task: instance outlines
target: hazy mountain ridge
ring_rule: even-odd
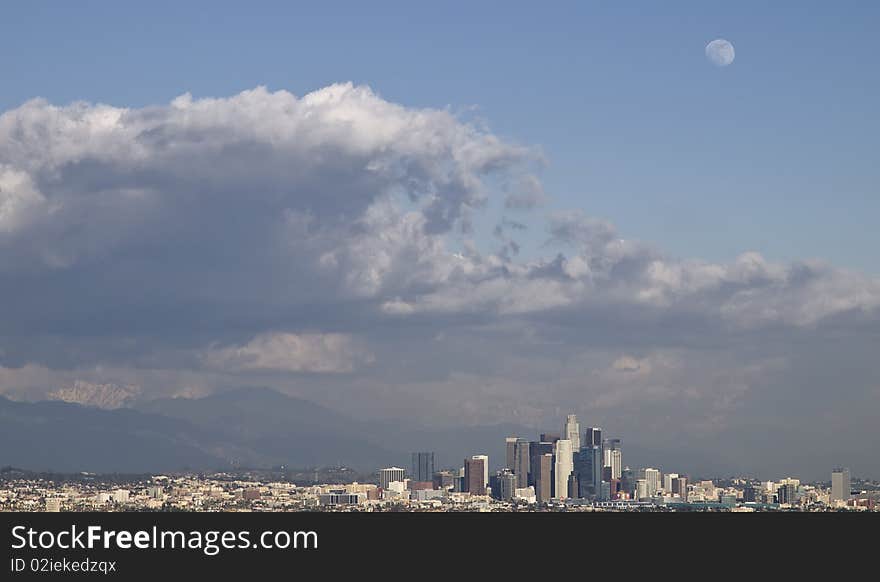
[[[220,470],[235,467],[269,467],[273,466],[308,467],[341,464],[369,472],[383,466],[397,465],[409,469],[412,451],[435,451],[437,468],[460,467],[467,455],[488,454],[493,469],[504,464],[504,436],[519,436],[534,441],[539,431],[512,424],[468,427],[426,428],[402,422],[368,422],[350,418],[317,404],[265,388],[245,388],[198,398],[172,398],[135,403],[133,408],[104,409],[59,401],[16,402],[0,396],[0,465],[12,465],[35,470],[126,472],[189,470]],[[664,459],[677,471],[693,469],[684,465],[685,455],[646,449],[631,443],[624,443],[624,464],[663,466]]]
[[[437,466],[459,466],[466,455],[487,451],[494,460],[502,460],[503,437],[516,429],[506,426],[426,430],[397,423],[360,421],[341,415],[321,406],[268,389],[247,388],[195,399],[177,398],[135,403],[134,408],[105,409],[60,401],[18,402],[0,396],[0,464],[40,470],[115,472],[122,471],[189,470],[215,470],[239,466],[264,467],[282,465],[301,467],[343,464],[366,471],[393,464],[409,467],[410,452],[418,450],[437,451]]]

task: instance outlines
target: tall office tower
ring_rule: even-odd
[[[676,473],[667,473],[663,475],[663,489],[666,494],[673,494],[673,480],[680,476]]]
[[[534,482],[536,499],[538,503],[546,502],[550,501],[552,494],[552,473],[553,457],[552,453],[546,453],[537,457],[537,463],[535,467]]]
[[[611,499],[611,483],[606,481],[602,481],[600,486],[600,490],[599,499],[603,501],[607,501]]]
[[[499,490],[497,497],[502,500],[509,501],[514,497],[517,486],[517,476],[508,470],[504,470],[498,473]],[[495,494],[494,489],[492,494]]]
[[[483,471],[484,469],[483,478],[483,483],[484,487],[488,485],[489,477],[489,459],[487,455],[475,455],[471,457],[474,459],[478,459],[483,461]]]
[[[591,447],[583,447],[574,454],[573,466],[574,472],[578,480],[578,497],[586,499],[594,497],[597,493],[594,487],[593,464],[593,452]]]
[[[627,493],[629,495],[633,495],[635,487],[635,482],[636,480],[634,471],[628,466],[621,469],[620,490]]]
[[[464,491],[471,493],[473,495],[486,495],[485,467],[486,462],[482,456],[475,456],[464,461]]]
[[[646,481],[647,493],[647,497],[655,496],[660,488],[660,470],[653,468],[644,468],[639,470],[639,479],[643,479]]]
[[[579,482],[577,474],[574,472],[572,472],[569,477],[568,486],[568,497],[576,499],[580,498],[579,489]]]
[[[382,469],[378,472],[379,486],[384,490],[388,489],[389,483],[397,481],[402,482],[404,481],[406,472],[404,469],[397,467],[391,467],[389,468]]]
[[[672,479],[672,492],[679,494],[679,495],[683,501],[687,501],[688,497],[688,480],[686,476],[681,476]]]
[[[582,446],[596,446],[601,447],[603,442],[602,439],[602,429],[599,427],[588,427],[585,432],[585,441]]]
[[[603,466],[611,468],[611,474],[609,479],[620,479],[622,467],[622,452],[620,439],[606,439],[603,443]]]
[[[554,443],[562,437],[555,433],[540,433],[540,441],[545,442]]]
[[[568,498],[568,491],[569,477],[573,471],[572,462],[572,456],[571,441],[564,439],[559,439],[554,445],[554,481],[555,487],[553,493],[554,498],[564,499]]]
[[[530,441],[528,450],[529,456],[529,471],[527,485],[537,486],[536,484],[537,476],[540,470],[541,457],[545,454],[552,454],[554,445],[550,442]]]
[[[506,437],[505,441],[506,449],[506,462],[505,467],[512,472],[516,473],[516,447],[518,439],[517,437]]]
[[[530,445],[528,440],[520,438],[516,440],[514,466],[513,471],[517,476],[517,488],[526,488],[529,484],[530,456]]]
[[[572,451],[577,451],[581,448],[580,427],[576,415],[572,414],[567,415],[563,433],[563,437],[571,442]]]
[[[600,444],[599,446],[590,447],[590,451],[592,456],[593,482],[593,488],[596,494],[599,495],[601,491],[602,477],[602,448]]]
[[[832,473],[831,486],[831,501],[846,501],[850,499],[851,495],[851,482],[849,469],[845,468],[835,468]]]
[[[435,454],[432,452],[414,452],[412,455],[412,468],[411,477],[414,481],[423,482],[431,481],[435,472]]]
[[[635,498],[638,500],[644,499],[649,497],[647,480],[642,478],[636,480]]]
[[[620,480],[622,473],[622,451],[618,448],[607,451],[606,456],[608,463],[608,467],[610,470],[610,479]]]
[[[748,503],[751,502],[755,502],[757,497],[755,487],[751,483],[747,483],[744,488],[743,493],[743,501]]]
[[[788,504],[790,505],[794,503],[796,499],[796,492],[797,490],[795,485],[791,483],[784,483],[778,488],[776,493],[777,497],[777,502],[780,504]]]

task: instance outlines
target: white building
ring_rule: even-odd
[[[391,467],[389,468],[381,469],[378,474],[379,480],[379,486],[383,489],[388,489],[389,484],[396,481],[403,482],[405,478],[405,470],[398,467]]]
[[[581,444],[579,422],[578,424],[577,416],[573,414],[567,415],[563,434],[565,439],[569,440],[571,444],[572,452],[580,450]]]
[[[565,499],[569,497],[568,490],[569,477],[573,470],[573,461],[572,442],[567,439],[560,439],[554,444],[555,464],[554,470],[555,474],[556,493],[555,497],[558,499]]]
[[[673,479],[679,478],[679,474],[675,473],[668,473],[663,475],[663,489],[667,494],[671,494],[673,490],[673,485],[672,487]]]
[[[536,503],[536,497],[535,488],[532,486],[527,486],[529,487],[515,489],[514,497],[515,499],[524,501],[528,503]]]
[[[644,479],[646,483],[646,493],[645,497],[654,497],[660,489],[660,472],[657,468],[646,468],[640,469],[638,477],[640,480]]]
[[[851,482],[849,469],[845,468],[837,468],[832,471],[831,488],[831,493],[830,500],[832,503],[840,501],[844,502],[849,500],[851,495]]]

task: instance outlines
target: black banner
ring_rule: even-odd
[[[1,513],[4,581],[47,577],[139,579],[143,576],[244,576],[259,571],[285,572],[304,568],[335,573],[365,573],[364,568],[389,566],[413,559],[431,562],[460,559],[464,568],[466,555],[481,557],[466,571],[475,572],[484,567],[497,573],[522,562],[547,560],[554,556],[554,568],[578,570],[581,557],[602,555],[593,568],[623,559],[630,569],[639,566],[631,558],[648,559],[654,567],[679,564],[684,556],[747,556],[755,552],[778,556],[803,554],[803,548],[819,543],[825,552],[841,551],[851,555],[859,551],[859,530],[877,528],[877,514],[805,513],[730,514],[620,513],[296,513]]]

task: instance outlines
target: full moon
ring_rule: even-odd
[[[729,41],[722,39],[717,39],[707,43],[705,50],[706,57],[715,65],[721,67],[728,66],[734,61],[735,55],[734,47]]]

